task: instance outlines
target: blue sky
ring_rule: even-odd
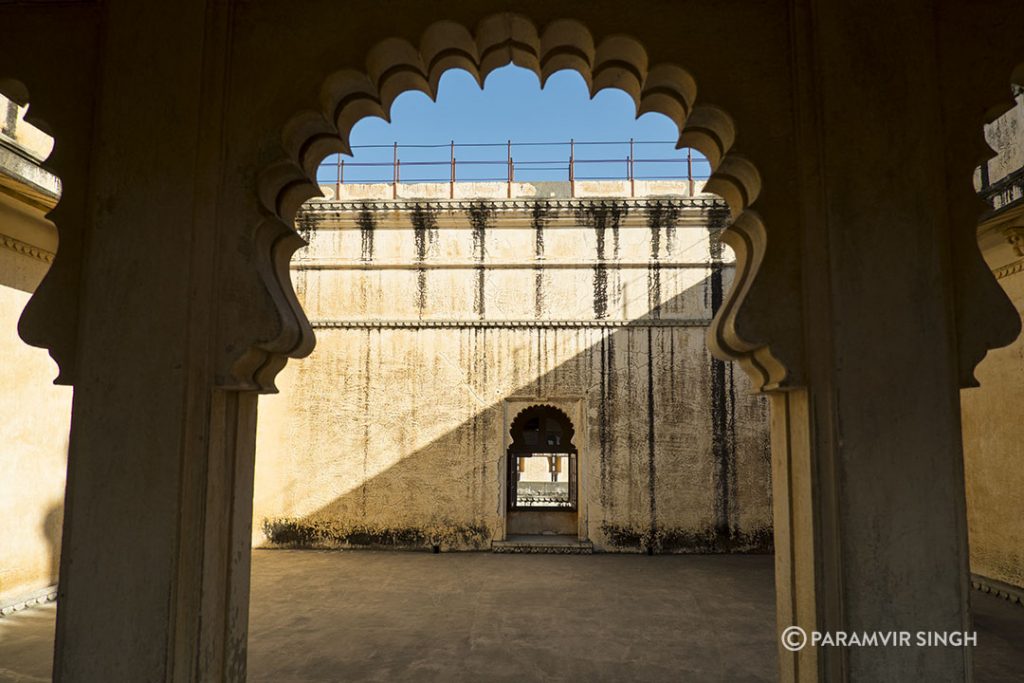
[[[607,88],[591,100],[582,77],[572,70],[553,74],[542,91],[534,73],[511,65],[491,72],[482,91],[467,71],[451,70],[442,75],[436,103],[420,92],[405,92],[393,103],[391,124],[377,118],[366,118],[355,125],[350,137],[354,155],[345,157],[345,182],[391,181],[392,143],[400,143],[401,181],[448,180],[450,151],[448,143],[480,145],[493,142],[496,146],[456,147],[457,179],[505,179],[507,174],[505,141],[512,139],[517,180],[566,180],[570,138],[580,142],[619,142],[619,144],[576,145],[576,177],[625,177],[629,139],[659,144],[636,144],[635,159],[671,159],[675,162],[640,162],[635,165],[636,178],[686,175],[685,150],[675,150],[676,124],[660,114],[649,113],[636,120],[634,102],[622,91]],[[329,157],[320,173],[321,182],[335,182],[335,157]],[[702,160],[694,162],[694,176],[706,176],[707,166]],[[352,163],[381,163],[373,167],[359,167]],[[514,143],[563,143],[552,145],[518,145]],[[436,165],[418,165],[414,162],[436,162]],[[413,147],[404,145],[434,145],[438,147]],[[615,160],[599,163],[586,160]]]

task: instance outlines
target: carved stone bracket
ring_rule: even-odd
[[[1024,226],[1014,226],[1004,229],[1004,235],[1017,256],[1024,257]]]

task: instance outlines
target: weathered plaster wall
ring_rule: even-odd
[[[1021,503],[1021,493],[1024,489],[1024,468],[1022,464],[1024,429],[1019,413],[1024,401],[1024,339],[1023,335],[1006,347],[992,350],[978,366],[975,373],[981,387],[961,391],[962,422],[971,572],[984,579],[997,581],[1024,589],[1024,507]],[[1019,313],[1024,314],[1024,200],[1021,193],[1024,182],[1018,178],[1024,168],[1024,93],[1018,92],[1015,106],[985,128],[985,137],[997,155],[987,163],[989,180],[993,187],[981,193],[994,207],[979,229],[979,242],[986,260]]]
[[[49,152],[53,140],[22,120],[25,110],[0,97],[0,355],[5,365],[0,377],[0,607],[8,605],[57,582],[71,398],[71,389],[52,385],[58,369],[44,350],[27,346],[18,336],[17,325],[23,308],[48,269],[56,244],[56,230],[43,216],[55,200],[59,185],[54,177],[38,167],[36,160]]]
[[[4,371],[0,376],[0,493],[0,606],[24,594],[56,583],[59,554],[68,432],[70,421],[70,389],[51,385],[57,369],[45,351],[26,346],[16,333],[17,320],[31,293],[45,272],[47,265],[0,247],[0,357],[4,357]]]
[[[733,272],[708,229],[721,219],[705,197],[704,208],[643,208],[620,200],[612,207],[584,201],[560,210],[532,203],[424,204],[417,209],[390,210],[322,205],[300,223],[311,244],[292,260],[296,289],[317,330],[318,346],[310,358],[290,364],[280,378],[281,394],[261,398],[257,451],[254,544],[374,544],[482,548],[504,535],[504,458],[508,425],[519,410],[537,403],[553,404],[574,418],[580,455],[580,511],[584,534],[604,550],[677,552],[768,549],[771,541],[770,483],[766,402],[751,393],[745,375],[710,357],[704,342],[705,327]]]
[[[976,372],[982,388],[964,391],[962,404],[971,569],[974,573],[1024,588],[1024,504],[1021,499],[1024,488],[1024,468],[1021,463],[1024,449],[1024,424],[1019,417],[1024,401],[1024,340],[1018,338],[1012,345],[990,352]],[[1001,282],[1019,310],[1024,314],[1024,273],[1003,278]]]
[[[961,391],[965,471],[971,564],[971,571],[982,577],[1024,588],[1024,507],[1021,496],[1024,486],[1024,468],[1021,463],[1024,450],[1024,425],[1020,418],[1020,409],[1024,402],[1024,337],[1020,337],[1009,346],[991,351],[975,371],[981,387]],[[1002,213],[982,228],[980,239],[985,257],[1019,312],[1024,313],[1024,205]]]

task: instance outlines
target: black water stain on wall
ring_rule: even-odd
[[[374,232],[376,224],[374,213],[365,207],[357,215],[356,222],[360,230],[361,244],[361,260],[365,262],[372,261],[374,257]]]
[[[656,484],[656,425],[655,390],[653,336],[653,327],[647,327],[647,402],[648,432],[648,489],[650,532],[652,539],[658,539]],[[657,549],[657,543],[650,548]]]
[[[320,215],[311,212],[301,211],[296,215],[295,224],[296,230],[299,235],[307,246],[311,241],[313,235],[322,219]],[[292,270],[293,289],[300,302],[304,299],[306,293],[307,279],[307,271],[303,270]]]
[[[613,335],[603,334],[600,345],[600,393],[598,433],[599,437],[599,466],[601,487],[600,494],[600,502],[605,508],[605,513],[609,511],[610,501],[608,469],[612,450],[612,428],[615,418],[613,404],[616,387],[615,376],[615,343]]]
[[[491,222],[495,212],[494,208],[483,203],[475,203],[468,208],[467,213],[472,229],[472,240],[473,258],[475,262],[476,284],[474,295],[474,312],[481,319],[485,318],[486,308],[485,287],[486,231]]]
[[[323,217],[311,211],[300,211],[296,214],[295,223],[296,230],[307,246]]]
[[[596,258],[594,269],[593,308],[595,317],[600,320],[608,317],[608,270],[606,248],[606,233],[610,228],[613,239],[613,259],[619,259],[619,230],[622,219],[626,216],[628,209],[627,205],[616,202],[600,202],[576,209],[575,215],[584,225],[594,230],[596,246]]]
[[[661,240],[663,227],[668,234],[674,235],[675,224],[678,219],[679,212],[678,208],[657,203],[648,209],[647,217],[650,234],[650,263],[648,269],[648,307],[650,318],[661,318],[662,285],[661,280]],[[667,255],[671,254],[672,245],[668,245]]]
[[[436,212],[432,209],[418,205],[412,210],[411,219],[414,232],[415,261],[420,264],[424,262],[431,247],[435,245],[437,240],[437,227]],[[416,304],[418,310],[421,315],[426,305],[427,292],[426,275],[426,269],[421,265],[417,269],[417,281]]]
[[[709,355],[710,361],[711,395],[712,451],[714,470],[714,529],[721,539],[731,538],[736,532],[734,528],[734,515],[737,484],[736,474],[735,388],[731,365]],[[710,274],[706,291],[712,315],[716,314],[722,305],[724,297],[723,270],[723,246],[719,237],[728,219],[727,209],[715,206],[708,213]]]
[[[593,306],[594,316],[599,319],[607,318],[608,299],[607,288],[607,266],[604,260],[605,244],[604,227],[596,230],[597,246],[597,262],[594,267]]]
[[[698,531],[677,528],[659,529],[655,531],[632,526],[601,524],[601,531],[610,547],[627,552],[644,552],[670,554],[710,554],[733,553],[768,554],[773,552],[773,531],[771,527],[761,528],[748,532],[737,531],[725,537],[721,536],[716,529],[710,528]]]
[[[532,209],[531,222],[535,232],[534,251],[535,264],[534,271],[534,317],[540,319],[544,313],[545,304],[544,285],[544,272],[542,262],[545,256],[545,229],[553,212],[547,204],[542,202],[534,202]]]

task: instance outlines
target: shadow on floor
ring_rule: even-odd
[[[254,552],[249,660],[249,681],[538,681],[542,680],[771,681],[776,677],[772,559],[766,556],[500,555],[485,553],[429,553],[267,550]],[[976,680],[982,683],[1017,680],[1024,665],[1024,608],[976,591],[972,595],[979,644],[974,653]],[[51,603],[0,619],[0,681],[47,681],[50,675],[55,611]]]

